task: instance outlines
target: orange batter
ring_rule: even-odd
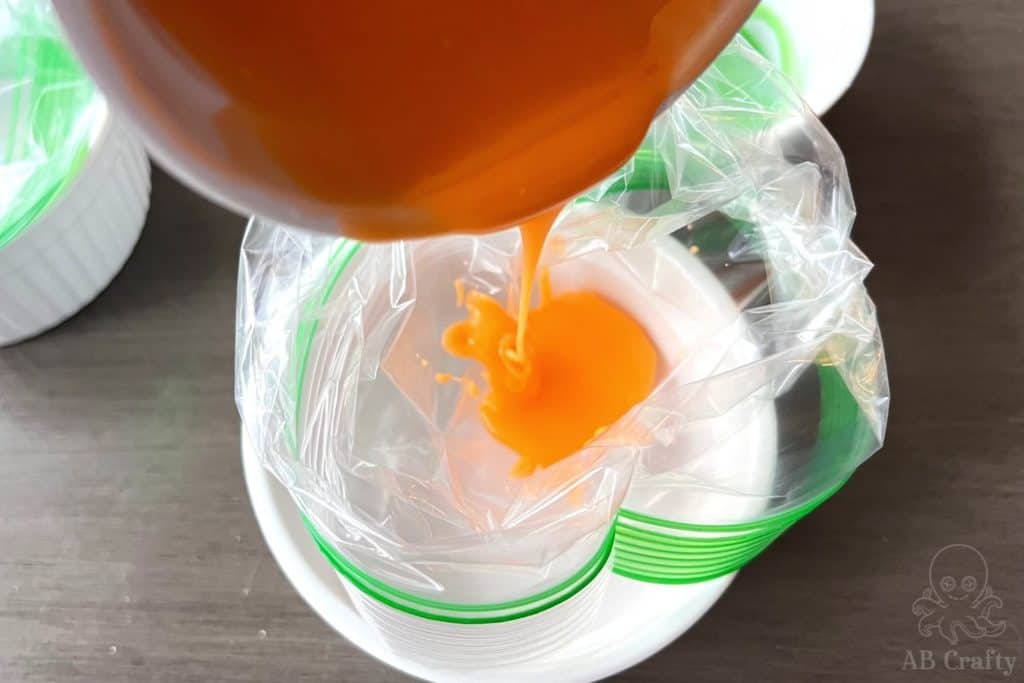
[[[543,241],[554,215],[546,213],[523,226],[523,277],[517,321],[494,299],[475,291],[464,295],[468,318],[447,328],[442,344],[450,354],[481,362],[489,388],[480,408],[483,422],[493,436],[521,456],[512,474],[524,476],[574,453],[648,395],[653,387],[658,354],[643,328],[626,313],[593,292],[565,292],[554,296],[543,286],[539,308],[529,310],[533,276]]]
[[[73,0],[87,3],[105,38],[129,64],[126,87],[145,92],[148,116],[162,119],[215,164],[259,186],[302,196],[336,221],[344,234],[370,240],[419,237],[446,232],[483,232],[506,228],[572,198],[619,167],[635,150],[660,106],[699,76],[756,5],[756,0],[311,0]],[[147,57],[146,44],[167,44],[177,62],[173,80]],[[201,91],[185,89],[191,77],[204,83]]]

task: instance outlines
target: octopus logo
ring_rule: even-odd
[[[993,609],[1001,608],[1003,603],[988,584],[989,574],[986,560],[975,547],[963,544],[952,544],[941,548],[932,559],[929,571],[930,584],[913,604],[913,614],[919,618],[918,631],[925,638],[937,633],[952,645],[956,645],[962,636],[973,640],[998,637],[1006,631],[1007,622],[991,615]]]

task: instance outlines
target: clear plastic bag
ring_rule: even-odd
[[[513,269],[519,240],[513,230],[485,238],[456,237],[392,244],[361,244],[254,222],[243,246],[239,339],[238,400],[254,445],[278,477],[285,481],[315,529],[357,567],[405,591],[462,604],[512,602],[559,587],[600,552],[629,481],[635,458],[631,448],[593,448],[524,479],[510,477],[515,455],[488,435],[479,421],[475,400],[456,383],[438,384],[436,372],[479,377],[478,368],[447,355],[438,343],[446,326],[460,318],[453,282],[503,297],[519,282]],[[274,374],[273,382],[252,374],[254,364]]]
[[[701,580],[733,570],[834,489],[882,443],[889,391],[874,308],[862,283],[871,265],[848,239],[855,212],[841,153],[784,79],[739,40],[654,124],[643,146],[628,166],[571,204],[559,220],[542,258],[556,289],[595,289],[642,321],[661,352],[659,385],[651,396],[580,452],[523,480],[508,476],[514,456],[487,434],[477,419],[475,399],[455,384],[437,384],[434,373],[478,375],[479,370],[441,351],[441,331],[458,317],[453,281],[503,299],[516,295],[519,242],[514,230],[480,237],[455,236],[420,242],[361,244],[253,219],[243,243],[239,290],[236,396],[246,431],[265,465],[289,488],[324,551],[358,588],[407,613],[442,619],[470,610],[509,619],[543,608],[604,563],[615,535],[615,571],[635,578],[671,582]],[[699,572],[686,554],[696,538],[700,566],[718,533],[736,545]],[[839,413],[822,403],[826,385],[841,393]]]
[[[84,159],[105,105],[64,40],[50,4],[42,0],[0,0],[0,248],[11,241],[33,222],[59,193]]]

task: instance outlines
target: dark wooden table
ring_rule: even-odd
[[[826,121],[846,153],[860,212],[855,237],[878,266],[869,283],[880,310],[894,391],[888,443],[830,502],[794,528],[743,573],[725,596],[691,632],[648,661],[618,677],[622,681],[931,681],[1023,678],[1024,576],[1024,1],[881,0],[874,42],[863,74]],[[67,324],[38,339],[0,352],[0,681],[330,681],[381,682],[405,679],[342,641],[302,603],[271,559],[257,529],[243,485],[232,387],[235,278],[242,219],[213,206],[157,172],[148,225],[132,259],[105,294]],[[928,583],[929,563],[939,548],[956,543],[971,544],[987,557],[990,584],[1003,603],[997,614],[1011,627],[999,638],[948,643],[919,635],[911,605]],[[947,669],[946,652],[983,656],[987,648],[1018,659],[1013,672]],[[925,667],[931,651],[935,669],[910,671],[910,663]]]

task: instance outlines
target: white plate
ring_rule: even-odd
[[[243,431],[242,452],[244,472],[252,505],[263,535],[278,564],[300,595],[330,626],[353,644],[377,659],[412,676],[431,681],[479,681],[485,674],[488,681],[536,681],[584,682],[607,677],[637,664],[669,644],[693,625],[725,591],[735,574],[704,583],[673,586],[641,583],[613,575],[604,603],[592,627],[575,639],[572,645],[530,665],[480,671],[448,671],[425,666],[392,653],[369,625],[359,617],[338,576],[311,539],[289,494],[260,464]]]

